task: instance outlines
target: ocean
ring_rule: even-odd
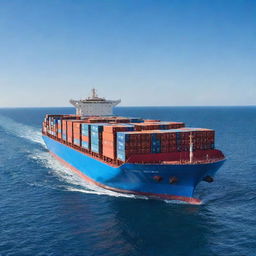
[[[115,109],[115,113],[119,115],[185,122],[187,126],[216,129],[216,146],[225,153],[227,160],[216,176],[214,182],[210,184],[203,182],[197,187],[195,195],[203,201],[202,205],[191,205],[176,201],[151,200],[107,191],[88,184],[50,156],[42,140],[40,132],[42,120],[47,113],[59,114],[74,113],[74,108],[32,108],[0,109],[0,255],[34,255],[137,256],[141,255],[150,256],[209,256],[219,255],[238,256],[256,256],[256,107],[120,107]]]

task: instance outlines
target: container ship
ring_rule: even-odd
[[[61,115],[47,114],[42,124],[42,137],[48,149],[52,155],[76,173],[83,179],[105,189],[122,193],[146,196],[150,198],[158,198],[168,200],[179,200],[194,204],[200,204],[201,200],[193,197],[194,190],[201,181],[212,182],[215,174],[225,161],[225,156],[221,151],[215,148],[215,131],[211,129],[186,127],[183,122],[153,120],[131,117],[113,116],[113,107],[120,103],[120,100],[109,100],[97,96],[95,88],[91,96],[83,100],[69,100],[76,109],[76,115]]]

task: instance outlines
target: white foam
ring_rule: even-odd
[[[98,195],[104,195],[114,197],[119,197],[135,199],[142,199],[147,200],[150,198],[146,196],[129,194],[115,192],[100,187],[92,183],[87,182],[78,175],[63,165],[53,157],[47,152],[43,152],[38,150],[31,154],[31,158],[40,161],[45,167],[50,169],[50,174],[58,178],[59,181],[64,184],[58,185],[53,189],[60,189],[66,191]],[[189,204],[186,202],[175,200],[160,200],[168,204]]]
[[[10,133],[16,136],[27,139],[36,143],[38,143],[42,145],[44,145],[43,138],[42,140],[41,132],[40,130],[30,126],[23,124],[17,122],[12,119],[9,118],[2,115],[0,115],[0,126]]]
[[[55,159],[47,152],[42,152],[38,150],[31,154],[31,158],[39,161],[46,167],[50,169],[50,173],[59,179],[59,181],[65,184],[57,187],[67,191],[99,195],[104,195],[116,197],[134,198],[147,199],[147,197],[121,193],[116,192],[104,189],[93,184],[89,183],[84,180],[79,176],[68,168],[64,166]]]

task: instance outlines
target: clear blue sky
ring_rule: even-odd
[[[161,105],[256,105],[256,1],[234,0],[112,0],[0,0],[0,107],[67,106],[70,98],[78,99],[88,96],[92,87],[96,87],[100,95],[113,99],[122,98],[122,106]]]

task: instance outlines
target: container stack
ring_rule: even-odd
[[[136,154],[144,154],[151,153],[151,135],[150,133],[136,132],[118,132],[117,135],[117,158],[122,161],[126,161],[131,155]]]
[[[135,124],[135,130],[137,131],[154,130],[164,130],[175,129],[185,127],[185,124],[181,122],[143,122],[145,123],[141,123]]]
[[[62,120],[62,138],[65,142],[67,139],[67,120]]]
[[[69,143],[73,143],[73,123],[72,121],[74,120],[67,120],[67,142]]]
[[[98,154],[102,154],[102,138],[103,126],[106,124],[92,124],[91,127],[91,134],[90,138],[91,146],[91,151]]]
[[[176,139],[177,135],[177,131],[173,130],[169,130],[171,131],[162,131],[162,132],[158,134],[158,138],[160,139],[161,143],[161,153],[166,153],[178,151],[177,147],[177,143]]]
[[[209,129],[197,128],[182,128],[179,133],[180,141],[180,149],[181,151],[185,151],[189,150],[190,140],[190,136],[192,136],[193,150],[205,150],[214,149],[214,146],[215,134],[214,130]]]
[[[145,123],[156,122],[160,122],[160,120],[149,119],[145,119],[144,121]]]
[[[60,119],[58,119],[57,124],[57,136],[60,140],[62,137],[62,120]]]
[[[214,149],[214,132],[213,130],[198,128],[180,128],[182,129],[164,130],[141,131],[139,132],[117,132],[117,158],[122,161],[126,161],[131,155],[138,154],[145,154],[150,153],[154,154],[161,153],[169,153],[174,152],[189,151],[191,146],[193,151],[198,150],[207,150]]]
[[[126,124],[115,124],[111,125],[106,125],[104,126],[102,135],[103,147],[102,154],[107,157],[112,159],[116,159],[117,149],[116,150],[117,145],[116,143],[117,141],[116,136],[117,138],[117,132],[126,131],[133,131],[134,129],[134,125]]]
[[[117,123],[130,123],[130,119],[128,118],[118,118],[114,121]]]
[[[181,122],[163,122],[155,120],[145,120],[138,118],[132,118],[108,116],[98,116],[83,118],[79,116],[69,115],[47,115],[43,124],[43,132],[47,133],[64,141],[82,148],[113,160],[117,159],[125,162],[129,157],[139,155],[147,155],[152,158],[158,154],[167,153],[172,153],[187,152],[191,150],[196,151],[208,151],[214,149],[215,134],[214,130],[199,128],[185,128],[185,124]]]
[[[102,117],[92,116],[94,117],[89,117],[88,120],[89,123],[132,123],[140,123],[145,121],[141,118],[129,118],[125,117],[107,116],[100,116]]]
[[[81,126],[81,144],[82,148],[89,149],[90,149],[90,137],[91,131],[90,127],[91,125],[87,123],[82,123]]]
[[[74,121],[73,124],[73,140],[74,145],[79,146],[81,146],[81,121]]]
[[[60,119],[60,117],[58,116],[50,116],[49,118],[50,130],[50,134],[54,136],[57,136],[58,132],[58,123]]]
[[[130,119],[130,123],[142,123],[145,121],[141,118],[131,117],[132,118],[128,118]]]
[[[151,136],[151,153],[161,153],[161,140],[158,135],[157,133],[152,133]]]

